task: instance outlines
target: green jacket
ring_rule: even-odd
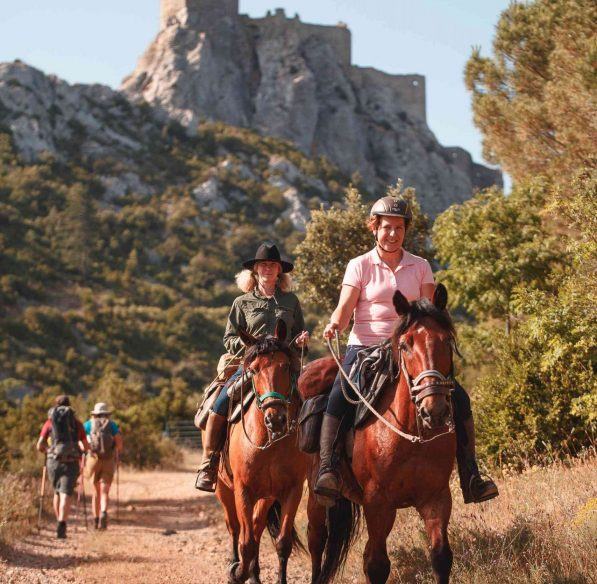
[[[238,329],[242,328],[254,336],[265,334],[274,334],[275,326],[278,319],[284,320],[287,326],[287,339],[288,343],[297,335],[304,330],[304,320],[300,303],[296,295],[290,292],[283,292],[276,288],[275,295],[271,298],[264,297],[255,290],[238,297],[234,301],[229,315],[223,341],[227,351],[231,354],[236,354],[243,345],[238,335]]]

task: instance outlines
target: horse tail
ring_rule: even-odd
[[[326,584],[332,581],[338,572],[342,569],[352,545],[359,535],[361,528],[361,507],[343,497],[337,500],[336,505],[327,509],[327,517],[328,535],[325,547],[322,568],[316,584]]]
[[[268,531],[273,541],[279,536],[281,521],[281,504],[276,500],[271,506],[268,511],[267,518],[267,523],[266,523]],[[299,536],[294,526],[292,527],[292,547],[293,551],[306,553],[306,549]]]

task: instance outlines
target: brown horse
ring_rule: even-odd
[[[431,543],[431,561],[435,582],[444,584],[449,582],[452,560],[447,531],[452,505],[449,483],[454,464],[456,441],[452,426],[450,394],[452,386],[452,353],[454,345],[454,329],[446,308],[447,292],[444,286],[438,285],[432,303],[425,299],[409,303],[398,290],[394,296],[394,305],[400,318],[392,339],[394,359],[402,368],[397,384],[385,389],[376,407],[379,417],[372,417],[355,432],[352,468],[354,474],[352,484],[343,470],[342,497],[329,510],[328,525],[334,526],[328,531],[325,525],[325,512],[317,505],[312,490],[315,474],[310,472],[309,531],[309,548],[312,554],[313,582],[323,584],[331,581],[343,564],[351,544],[358,531],[361,505],[364,512],[368,534],[363,566],[366,582],[370,584],[381,584],[387,581],[390,571],[386,540],[394,524],[397,509],[414,506],[422,518]],[[320,369],[329,369],[329,360],[321,363]],[[354,477],[362,489],[354,489]]]
[[[302,494],[306,473],[308,457],[298,449],[295,430],[300,401],[292,375],[293,356],[286,342],[286,327],[282,320],[277,322],[275,336],[254,337],[243,331],[238,332],[247,347],[243,368],[252,373],[253,401],[239,422],[230,429],[228,457],[232,478],[221,467],[216,493],[224,508],[226,522],[232,541],[232,559],[229,570],[229,583],[244,583],[249,577],[252,584],[259,584],[259,547],[262,534],[267,525],[274,541],[279,559],[278,584],[286,584],[287,560],[293,548],[303,548],[294,529],[294,520]]]

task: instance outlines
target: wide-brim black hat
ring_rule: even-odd
[[[275,244],[262,243],[258,248],[254,258],[247,260],[242,263],[243,267],[247,269],[252,269],[257,261],[274,261],[280,263],[284,274],[292,271],[294,267],[292,263],[281,259],[280,252]]]

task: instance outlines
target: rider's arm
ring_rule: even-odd
[[[333,337],[336,330],[342,332],[348,325],[357,303],[361,292],[360,289],[344,284],[342,287],[338,304],[331,316],[329,324],[325,326],[324,335],[327,339]]]
[[[223,342],[227,352],[233,355],[239,352],[243,345],[242,341],[238,335],[239,328],[247,329],[247,323],[243,312],[237,302],[235,301],[232,306],[228,319],[223,339]]]
[[[428,300],[432,300],[435,289],[435,284],[431,283],[426,283],[421,285],[421,296],[430,299]]]

